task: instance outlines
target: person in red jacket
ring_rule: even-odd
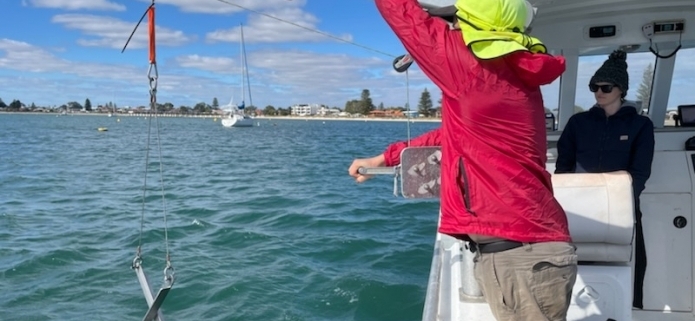
[[[566,214],[554,196],[550,176],[545,167],[547,146],[545,124],[545,111],[540,87],[557,79],[565,70],[565,58],[550,55],[541,41],[529,35],[527,30],[534,12],[530,4],[523,0],[457,0],[455,5],[427,13],[416,0],[375,0],[378,10],[421,69],[442,91],[442,126],[413,139],[410,146],[441,146],[441,215],[439,232],[470,242],[475,253],[475,275],[488,304],[497,320],[565,320],[577,271],[577,257],[570,236]],[[394,166],[399,163],[400,152],[408,145],[404,142],[397,142],[388,146],[382,154],[371,158],[355,159],[347,171],[359,183],[371,178],[358,173],[358,167]],[[452,24],[440,17],[452,17]]]

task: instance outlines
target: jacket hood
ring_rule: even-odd
[[[534,53],[527,51],[520,51],[511,54],[504,58],[508,64],[524,82],[529,86],[535,87],[550,84],[563,74],[566,68],[566,63],[564,57],[541,53]]]
[[[624,101],[620,109],[613,115],[610,117],[622,117],[634,115],[639,115],[638,111],[640,108],[634,102],[630,101]],[[594,105],[589,111],[592,115],[598,117],[603,118],[607,118],[605,113],[603,109],[598,105]]]

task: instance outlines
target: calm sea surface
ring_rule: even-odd
[[[406,122],[260,120],[254,128],[227,128],[209,118],[160,118],[163,185],[161,181],[156,119],[152,121],[148,171],[145,175],[149,118],[128,117],[74,116],[0,114],[0,320],[141,320],[148,308],[131,264],[139,241],[141,218],[144,214],[142,242],[144,268],[154,288],[161,285],[165,254],[164,212],[167,218],[169,246],[177,281],[162,307],[166,320],[420,320],[436,230],[438,202],[406,200],[392,196],[392,177],[383,175],[358,186],[346,173],[353,158],[378,155],[389,142],[407,138]],[[412,136],[437,127],[439,123],[412,123]],[[145,176],[148,180],[144,208],[142,199]],[[108,127],[107,132],[98,132],[97,127]]]

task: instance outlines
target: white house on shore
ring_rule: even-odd
[[[320,106],[317,104],[297,104],[292,106],[291,107],[291,115],[298,116],[309,116],[316,115],[319,111]]]
[[[339,115],[341,111],[339,109],[335,108],[329,108],[325,106],[321,106],[318,110],[317,114],[320,116],[335,116]]]

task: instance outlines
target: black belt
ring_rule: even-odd
[[[514,241],[505,240],[501,241],[494,242],[481,244],[471,242],[471,251],[474,252],[478,251],[481,253],[494,253],[501,252],[509,250],[523,246],[523,243]]]

